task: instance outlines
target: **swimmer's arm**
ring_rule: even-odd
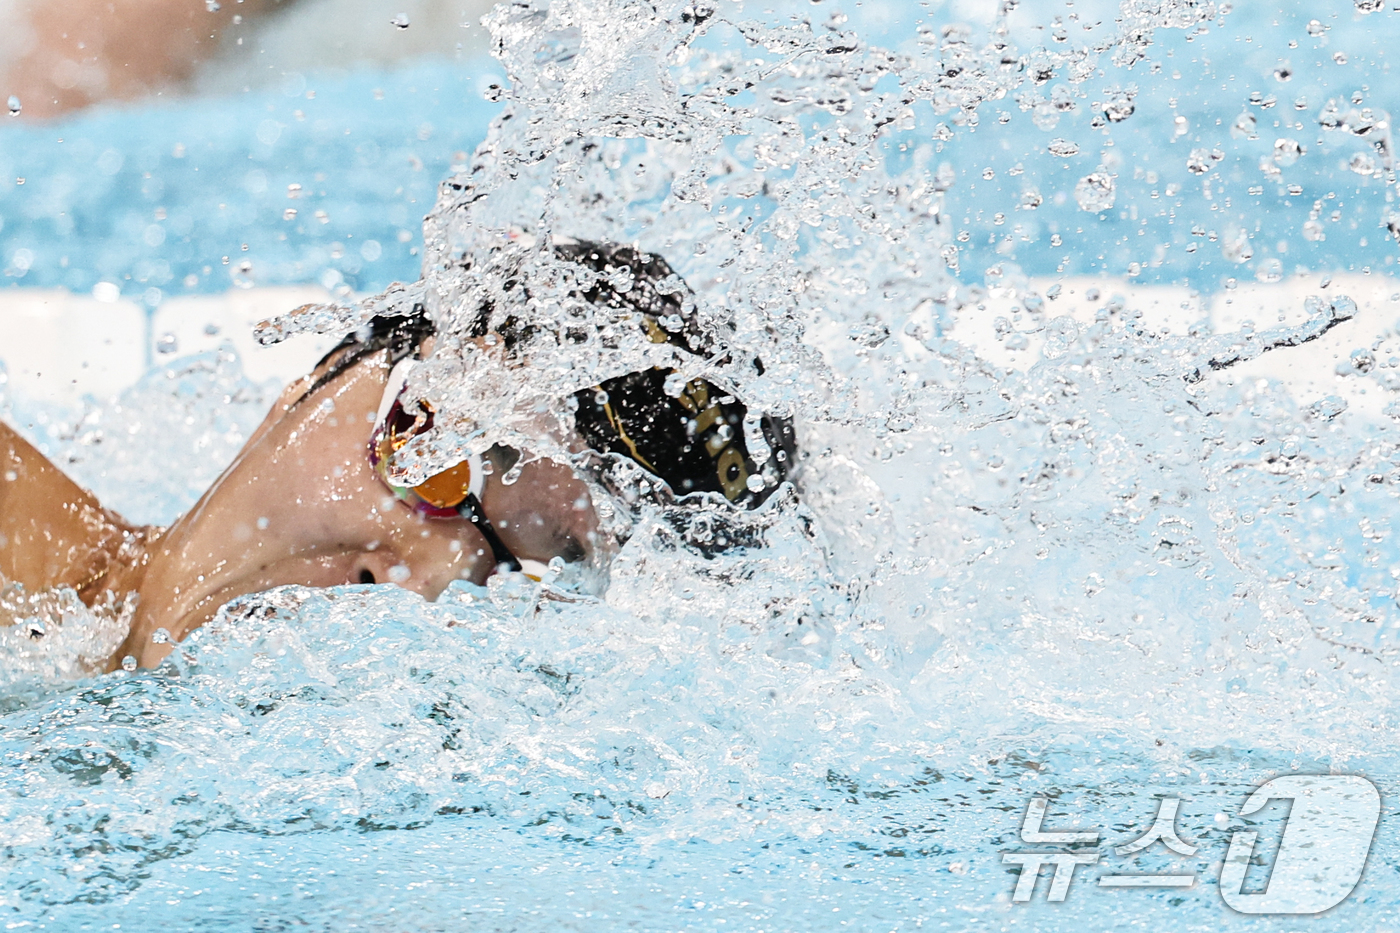
[[[0,421],[0,574],[9,581],[21,583],[31,592],[45,587],[68,586],[84,591],[97,582],[94,578],[107,564],[105,546],[119,527],[101,507],[96,498],[73,482],[11,428]]]
[[[25,117],[49,117],[109,99],[133,99],[187,82],[193,76],[196,66],[216,53],[223,33],[234,26],[235,16],[246,24],[279,4],[278,0],[221,0],[212,11],[204,0],[20,0],[6,28],[16,31],[21,52],[11,63],[0,91],[0,100],[12,94],[20,99]]]

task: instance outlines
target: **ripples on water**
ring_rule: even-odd
[[[1067,317],[1026,275],[1046,265],[1174,282],[1271,277],[1282,256],[1317,273],[1389,267],[1393,168],[1378,106],[1363,119],[1350,82],[1382,76],[1358,51],[1398,13],[1306,12],[1258,30],[1262,9],[1131,2],[1068,8],[1055,20],[1031,10],[961,28],[940,12],[916,32],[810,5],[771,15],[724,5],[520,4],[491,14],[512,91],[472,169],[447,183],[426,228],[425,297],[447,338],[421,385],[456,415],[423,450],[432,457],[510,437],[537,404],[639,365],[642,343],[561,351],[543,334],[529,345],[530,383],[486,363],[462,368],[451,341],[482,299],[564,325],[575,275],[509,228],[637,244],[667,257],[697,293],[696,317],[735,352],[708,371],[756,405],[794,418],[802,450],[796,488],[745,521],[762,544],[705,558],[656,505],[617,509],[629,531],[604,598],[579,600],[510,579],[453,588],[434,605],[391,587],[280,591],[235,602],[159,671],[83,679],[12,630],[4,732],[7,911],[63,930],[120,917],[168,928],[642,928],[838,929],[1276,926],[1227,912],[1213,885],[1246,789],[1276,772],[1335,767],[1393,781],[1397,447],[1391,422],[1361,417],[1339,395],[1300,403],[1275,382],[1220,380],[1216,370],[1353,318],[1355,303],[1318,285],[1305,324],[1226,333],[1153,331],[1130,302],[1107,290],[1092,323]],[[152,377],[121,404],[50,428],[51,448],[104,496],[178,510],[241,442],[268,398],[217,353]],[[1147,856],[1137,867],[1198,871],[1190,891],[1097,891],[1086,882],[1063,904],[1009,904],[1014,877],[1003,864],[1030,793],[1055,794],[1058,819],[1128,842],[1151,821],[1157,793],[1182,796],[1181,833],[1201,846],[1195,859]],[[1001,335],[1041,334],[1040,359],[1025,371],[990,364],[951,325],[993,298],[1010,299],[1018,316]],[[187,397],[190,428],[160,432],[190,475],[140,493],[130,418],[158,417]],[[1391,913],[1395,847],[1384,820],[1363,887],[1323,923],[1354,930]],[[1278,156],[1274,117],[1312,121],[1296,133],[1308,179],[1362,187],[1336,222],[1323,191],[1291,195],[1292,148]],[[1390,331],[1360,335],[1346,379],[1391,392]],[[1270,43],[1250,88],[1199,62],[1247,45]],[[270,334],[347,326],[356,310],[331,308],[277,322]],[[1302,67],[1346,49],[1362,71],[1318,79]],[[978,206],[1016,219],[963,219],[972,180],[1000,181]],[[1189,103],[1174,90],[1192,57],[1231,88],[1198,78]],[[1356,237],[1345,263],[1307,249]],[[1341,95],[1357,112],[1342,129],[1325,103]],[[1281,92],[1275,59],[1291,57],[1297,83]],[[72,608],[49,628],[100,624]],[[1357,139],[1372,173],[1349,167]]]

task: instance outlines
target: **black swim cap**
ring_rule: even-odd
[[[655,367],[603,381],[599,386],[577,392],[576,428],[592,448],[628,457],[667,483],[677,497],[700,492],[718,493],[735,505],[752,508],[765,500],[785,478],[796,447],[791,422],[763,414],[759,425],[772,454],[761,469],[749,455],[742,426],[748,409],[737,398],[704,379],[691,379],[675,395],[666,393],[666,383],[675,371]],[[582,296],[593,305],[638,313],[640,325],[654,343],[670,343],[700,357],[713,355],[708,340],[692,319],[688,290],[663,259],[631,248],[580,242],[554,246],[556,254],[599,273]],[[609,284],[619,271],[630,287],[621,292]]]

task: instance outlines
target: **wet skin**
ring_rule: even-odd
[[[373,354],[303,399],[318,372],[289,387],[228,469],[190,511],[164,532],[125,525],[35,453],[22,465],[51,485],[44,515],[23,515],[0,497],[0,533],[10,526],[12,539],[0,551],[0,572],[30,587],[79,584],[100,573],[80,594],[91,604],[108,593],[140,592],[140,604],[130,633],[112,663],[130,654],[143,666],[158,664],[174,646],[152,641],[152,635],[163,628],[173,643],[209,620],[231,598],[285,584],[319,586],[390,581],[432,599],[456,578],[481,583],[497,569],[485,537],[465,519],[426,518],[391,494],[369,464],[366,450],[389,370],[383,354]],[[518,481],[505,486],[500,468],[488,475],[481,499],[483,510],[516,557],[545,563],[557,556],[570,560],[592,559],[598,526],[586,487],[567,467],[545,459],[524,463]],[[67,558],[49,572],[33,572],[38,559],[12,559],[32,546],[57,554],[54,541],[65,542]],[[5,441],[24,443],[4,428],[0,451]]]

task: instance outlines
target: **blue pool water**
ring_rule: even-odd
[[[418,275],[422,217],[432,205],[439,181],[479,143],[497,107],[482,96],[499,75],[487,62],[426,62],[396,71],[284,76],[279,87],[233,97],[105,107],[54,123],[31,125],[22,119],[9,121],[0,135],[0,256],[5,276],[0,286],[63,287],[83,294],[103,280],[118,285],[127,298],[153,304],[170,295],[221,292],[236,286],[315,283],[370,292]]]
[[[795,488],[746,521],[761,544],[706,557],[656,511],[642,506],[603,597],[567,601],[519,578],[451,588],[434,604],[394,587],[288,588],[240,599],[157,670],[85,676],[84,661],[120,634],[120,620],[60,602],[0,606],[21,623],[0,633],[0,805],[6,830],[0,912],[14,929],[313,930],[1364,930],[1384,928],[1400,902],[1396,829],[1400,444],[1392,418],[1372,420],[1329,397],[1298,399],[1278,382],[1213,378],[1210,361],[1261,351],[1251,332],[1154,332],[1106,285],[1092,323],[1059,314],[1053,292],[1025,276],[1089,272],[1212,289],[1309,269],[1314,315],[1351,313],[1322,275],[1389,271],[1397,246],[1384,226],[1396,188],[1373,143],[1393,106],[1385,52],[1400,33],[1400,13],[1344,2],[1280,14],[1260,3],[1099,3],[1012,12],[1004,25],[963,7],[823,4],[730,10],[694,34],[695,8],[556,3],[500,8],[493,24],[512,83],[504,121],[473,95],[477,76],[440,66],[343,80],[336,93],[230,101],[217,121],[207,103],[80,118],[68,126],[156,127],[170,114],[240,146],[174,162],[165,128],[153,149],[168,217],[185,216],[189,232],[149,247],[28,218],[32,183],[66,158],[68,141],[37,146],[32,176],[0,200],[6,238],[34,252],[22,284],[134,283],[142,266],[167,261],[172,282],[247,241],[259,282],[322,281],[328,269],[362,290],[422,272],[440,328],[460,328],[469,296],[508,300],[479,243],[514,225],[641,244],[666,256],[765,371],[722,370],[749,398],[794,417],[802,450]],[[75,415],[11,393],[0,400],[78,478],[116,508],[173,519],[234,453],[271,399],[227,352],[164,363],[122,399]],[[1321,919],[1236,914],[1221,899],[1220,868],[1235,832],[1258,830],[1262,852],[1249,883],[1261,887],[1288,812],[1239,813],[1251,789],[1281,773],[1365,774],[1381,789],[1383,815],[1358,889]],[[1035,795],[1050,797],[1050,826],[1101,833],[1065,901],[1013,902],[1022,818]],[[993,367],[946,326],[996,289],[1012,289],[1019,330],[1051,334],[1027,371]],[[1384,313],[1346,326],[1358,352],[1336,384],[1390,397],[1400,350]],[[96,225],[152,209],[124,155],[112,186],[82,202]],[[1176,828],[1195,854],[1114,851],[1146,832],[1162,796],[1181,799]],[[1109,890],[1094,882],[1113,871],[1191,873],[1189,889]],[[1319,125],[1326,101],[1356,94],[1372,109],[1367,133]],[[523,393],[581,378],[543,343]],[[1095,128],[1093,104],[1133,84],[1134,113]],[[374,86],[403,104],[346,137],[334,121],[374,113]],[[319,203],[345,253],[333,262],[308,214]],[[324,172],[323,200],[287,200],[286,185]],[[454,170],[421,239],[410,216]],[[69,239],[88,236],[102,260],[59,262]],[[471,399],[472,375],[446,371],[433,390]],[[1111,209],[1082,188],[1101,165],[1116,194]],[[521,263],[535,296],[550,296],[552,268]],[[452,169],[450,149],[484,139],[471,172]],[[384,252],[350,270],[351,243],[370,237]],[[234,189],[247,223],[210,219]],[[267,119],[283,125],[267,153],[252,142]],[[1256,140],[1230,131],[1241,112],[1254,116]],[[307,104],[323,102],[332,126],[318,132]],[[1041,102],[1060,114],[1054,127],[1034,122]],[[380,161],[355,161],[367,135]],[[226,285],[200,272],[194,290]]]

